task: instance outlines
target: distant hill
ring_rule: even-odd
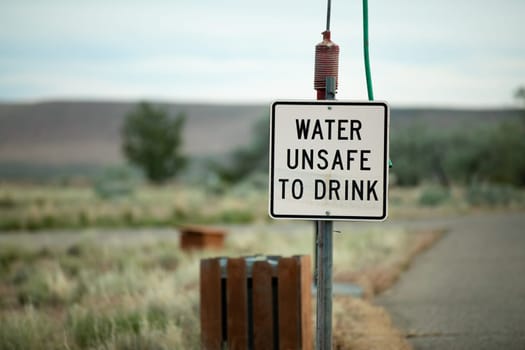
[[[135,107],[135,103],[89,102],[48,102],[33,104],[0,104],[0,161],[11,161],[61,164],[76,162],[99,164],[110,164],[121,160],[120,145],[120,131],[125,115]],[[248,142],[251,136],[251,128],[255,120],[263,117],[268,110],[267,106],[245,106],[174,104],[161,104],[172,116],[183,111],[188,117],[184,135],[186,151],[191,155],[211,155],[223,153]]]
[[[28,172],[35,172],[37,168],[61,169],[95,167],[100,167],[124,163],[120,150],[120,129],[126,114],[135,107],[135,103],[113,102],[65,102],[57,101],[26,104],[0,104],[0,178],[7,173],[9,177],[16,176],[17,171]],[[174,103],[159,103],[173,115],[183,111],[187,117],[184,139],[185,149],[190,156],[205,157],[220,157],[236,148],[249,143],[252,136],[254,122],[268,114],[269,105],[225,105]],[[427,124],[440,128],[469,127],[478,123],[495,123],[499,121],[517,118],[520,112],[516,110],[464,110],[442,109],[399,109],[393,108],[392,113],[391,126],[393,131],[416,122]]]

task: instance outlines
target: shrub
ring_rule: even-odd
[[[11,209],[16,208],[17,204],[16,200],[11,197],[10,195],[6,194],[1,197],[0,198],[0,209]]]
[[[21,305],[36,305],[34,306],[50,305],[54,306],[64,304],[68,302],[73,294],[74,290],[74,284],[67,277],[59,265],[39,264],[39,268],[34,268],[27,271],[25,277],[20,280],[20,287],[17,296],[18,300]]]
[[[420,196],[418,201],[420,205],[427,206],[435,206],[440,205],[450,199],[450,191],[446,188],[435,186],[431,186],[433,187],[428,187],[423,190]]]
[[[23,249],[18,246],[4,245],[0,245],[0,269],[8,269],[11,265],[13,263],[19,260],[28,260],[32,258],[30,253]]]
[[[182,151],[182,132],[185,121],[185,114],[180,114],[175,118],[171,118],[165,110],[153,106],[148,103],[144,102],[138,105],[132,112],[127,115],[122,130],[123,145],[122,148],[127,159],[133,164],[141,168],[149,180],[155,183],[162,183],[178,174],[185,167],[187,160]]]
[[[515,188],[509,185],[479,184],[472,184],[466,192],[466,199],[469,204],[477,206],[507,206],[513,203],[517,203],[522,202],[523,199],[519,191]]]
[[[252,143],[247,146],[237,149],[229,156],[229,160],[226,164],[212,163],[211,166],[220,179],[219,183],[228,184],[234,184],[243,180],[250,176],[259,172],[267,174],[269,163],[269,115],[254,123]]]
[[[107,168],[95,181],[94,186],[95,193],[101,198],[108,199],[129,196],[134,192],[138,182],[138,176],[130,169],[123,167]]]

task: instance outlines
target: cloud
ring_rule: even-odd
[[[62,0],[39,1],[19,0],[5,4],[0,15],[3,29],[0,33],[0,99],[54,98],[58,97],[133,98],[146,96],[176,99],[265,101],[276,98],[311,98],[314,94],[312,86],[314,45],[322,39],[320,33],[324,28],[325,4],[311,0],[249,2],[237,0],[192,2],[186,1],[104,1],[74,2]],[[524,81],[525,44],[521,37],[522,21],[525,5],[522,0],[463,2],[448,0],[428,0],[423,3],[401,0],[394,2],[370,2],[372,70],[376,96],[400,104],[462,104],[486,106],[510,103],[512,90]],[[365,99],[366,91],[362,59],[361,10],[359,2],[334,2],[332,18],[333,39],[341,46],[339,98]]]

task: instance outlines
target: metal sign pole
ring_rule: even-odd
[[[317,282],[317,308],[316,331],[316,350],[332,350],[332,281],[333,259],[333,221],[316,221],[316,260]],[[336,82],[336,77],[326,77],[326,100],[335,100]]]
[[[333,221],[319,221],[319,230],[317,243],[318,259],[317,263],[318,267],[317,303],[316,341],[316,350],[332,350],[332,291],[333,241]]]

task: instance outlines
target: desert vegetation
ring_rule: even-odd
[[[182,153],[184,118],[168,118],[164,112],[148,105],[141,105],[123,130],[131,136],[146,122],[141,116],[150,113],[166,126],[149,130],[156,140],[169,128],[177,137],[168,142],[172,147],[159,153],[166,163],[160,167],[134,161],[146,157],[138,149],[151,153],[149,140],[143,148],[130,141],[122,146],[130,152],[129,161],[143,171],[123,167],[112,168],[101,174],[76,181],[20,182],[0,182],[0,231],[12,238],[21,231],[44,234],[32,236],[29,244],[16,244],[15,240],[4,240],[0,252],[0,349],[199,349],[198,260],[210,256],[239,256],[259,253],[281,255],[311,254],[313,248],[312,225],[300,221],[288,226],[284,233],[267,216],[268,121],[266,117],[255,124],[251,142],[222,158],[197,160]],[[517,119],[495,124],[475,125],[466,131],[459,128],[437,128],[420,123],[392,130],[390,153],[393,163],[389,200],[390,219],[406,219],[456,215],[487,210],[524,210],[525,160],[525,123]],[[410,232],[403,228],[376,229],[364,226],[350,234],[344,232],[335,236],[334,275],[337,281],[359,283],[367,299],[390,286],[418,252],[430,246],[442,232]],[[334,342],[341,348],[370,348],[365,339],[375,339],[377,348],[396,343],[395,348],[405,348],[403,336],[393,331],[385,313],[361,300],[338,296],[334,301]],[[189,224],[222,225],[232,229],[223,250],[186,253],[179,248],[176,228]],[[105,240],[104,234],[94,237],[88,233],[94,229],[121,229],[119,240]],[[60,244],[53,240],[54,230],[68,230],[77,239]],[[137,228],[151,231],[151,239],[137,241],[132,233]],[[170,231],[169,236],[158,234],[157,227]]]
[[[134,187],[129,191],[113,193],[109,196],[98,194],[96,189],[89,186],[75,187],[68,187],[45,185],[0,184],[0,230],[13,232],[21,230],[35,232],[52,229],[80,229],[89,227],[112,228],[165,227],[175,227],[188,224],[244,224],[270,221],[267,212],[267,192],[265,186],[260,185],[258,180],[253,179],[219,191],[214,188],[176,184],[166,185],[160,187],[143,185]],[[525,205],[525,198],[523,190],[509,185],[475,184],[468,187],[454,186],[447,188],[431,184],[414,187],[391,187],[389,205],[391,218],[401,218],[424,217],[440,215],[457,215],[479,210],[521,210]]]
[[[123,128],[123,150],[135,170],[128,167],[111,168],[97,176],[84,179],[81,186],[63,186],[55,181],[41,185],[22,183],[0,183],[0,229],[10,231],[94,227],[143,227],[174,226],[186,224],[234,224],[267,221],[268,117],[264,117],[254,124],[251,143],[233,150],[227,157],[209,160],[193,160],[183,153],[184,116],[170,117],[165,110],[143,102],[127,115]],[[390,172],[390,217],[414,217],[418,215],[443,215],[458,214],[481,209],[519,209],[524,207],[525,165],[525,116],[496,123],[481,123],[464,128],[459,126],[442,128],[417,122],[391,130],[390,155],[394,165]],[[187,163],[194,164],[185,169]]]
[[[181,149],[182,145],[182,132],[185,121],[185,115],[181,112],[176,118],[170,118],[166,110],[152,105],[146,102],[142,102],[131,112],[127,115],[122,128],[122,138],[123,142],[122,149],[125,156],[130,163],[141,169],[148,180],[158,184],[166,181],[173,177],[182,171],[186,164],[186,158],[182,153]]]
[[[269,227],[256,229],[252,233],[239,232],[229,235],[224,250],[184,253],[179,249],[176,233],[169,239],[152,239],[146,242],[123,238],[121,242],[94,241],[87,233],[76,242],[63,247],[39,243],[24,247],[2,244],[0,250],[0,349],[199,349],[199,306],[198,301],[199,259],[208,256],[239,256],[262,252],[284,255],[310,254],[313,242],[310,225],[301,228],[284,234],[277,234]],[[366,229],[336,236],[335,253],[335,271],[337,279],[366,281],[365,288],[376,285],[380,280],[369,272],[386,269],[387,265],[401,270],[407,266],[406,257],[411,255],[421,240],[428,240],[428,234],[413,233],[401,229],[381,230]],[[356,330],[353,337],[348,334],[346,324],[357,324],[362,314],[348,312],[348,308],[357,307],[343,297],[337,300],[335,306],[338,328],[336,332],[341,347],[366,333],[366,329]]]

